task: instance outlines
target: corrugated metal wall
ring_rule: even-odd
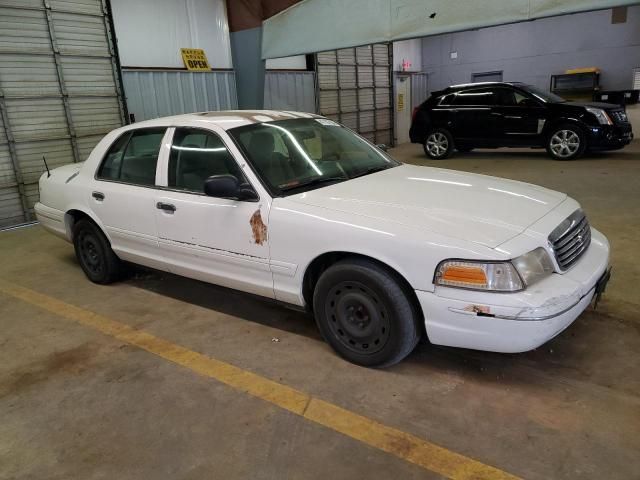
[[[128,70],[124,69],[122,73],[128,109],[129,113],[134,115],[136,121],[171,115],[203,111],[236,109],[237,105],[235,74],[231,71],[194,72],[182,71],[158,71]]]
[[[424,102],[428,97],[428,73],[410,73],[411,83],[411,105],[412,109],[418,106]]]
[[[265,77],[265,90],[264,105],[265,109],[299,111],[312,113],[316,113],[315,80],[315,76],[314,72],[302,71],[291,71],[285,72],[267,71]]]
[[[318,53],[316,66],[319,113],[336,120],[353,129],[375,143],[393,145],[393,122],[391,68],[392,53],[390,44],[385,43]]]
[[[33,206],[38,199],[37,181],[44,170],[42,155],[46,155],[50,168],[73,162],[83,161],[103,135],[124,122],[124,110],[107,9],[103,0],[0,0],[0,227],[17,224],[34,219]]]

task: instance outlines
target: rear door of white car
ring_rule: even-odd
[[[102,222],[110,238],[113,250],[124,260],[162,269],[166,268],[159,254],[155,214],[155,205],[157,168],[162,150],[163,140],[168,131],[166,127],[129,130],[114,141],[99,166],[91,186],[91,207]]]
[[[172,140],[164,160],[163,170],[164,176],[158,180],[165,188],[156,192],[154,202],[160,252],[170,263],[170,270],[175,273],[264,296],[273,297],[273,282],[269,264],[268,220],[271,200],[258,183],[237,149],[222,130],[217,131],[192,127],[177,127],[172,130]],[[241,181],[249,183],[258,194],[259,199],[248,201],[208,197],[204,193],[204,182],[210,175],[232,174]]]

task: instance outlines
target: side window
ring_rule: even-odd
[[[453,101],[453,105],[460,106],[487,106],[495,104],[494,95],[493,90],[484,88],[486,89],[481,89],[461,91],[457,93]]]
[[[500,88],[495,91],[496,104],[502,106],[516,106],[516,98],[514,94],[514,91],[506,88]]]
[[[156,168],[161,142],[165,132],[164,128],[138,130],[122,136],[115,142],[109,150],[98,172],[98,178],[108,180],[114,180],[132,184],[149,186],[155,184]]]
[[[535,101],[531,100],[531,98],[526,96],[525,95],[518,92],[514,92],[515,102],[516,105],[521,105],[533,103],[535,104]],[[532,105],[528,105],[526,106],[530,106]]]
[[[237,163],[222,141],[216,134],[197,129],[185,128],[177,128],[174,134],[168,169],[168,187],[200,193],[204,193],[204,184],[207,178],[214,175],[230,174],[244,182],[244,177]]]

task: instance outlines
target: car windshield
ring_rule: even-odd
[[[276,197],[298,193],[334,183],[345,181],[399,165],[396,161],[348,129],[331,120],[323,118],[294,119],[261,123],[231,129],[227,132],[236,142],[268,188]]]
[[[563,103],[567,101],[565,99],[553,93],[546,91],[540,89],[531,85],[519,85],[519,87],[526,91],[530,93],[540,100],[546,103]]]

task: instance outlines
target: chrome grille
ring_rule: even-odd
[[[591,231],[589,223],[583,211],[579,209],[562,222],[559,226],[555,228],[548,237],[550,244],[553,249],[558,266],[561,271],[565,271],[571,267],[582,255],[588,249],[591,239]]]
[[[621,110],[617,110],[610,112],[613,119],[615,123],[628,123],[628,119],[625,111]]]

